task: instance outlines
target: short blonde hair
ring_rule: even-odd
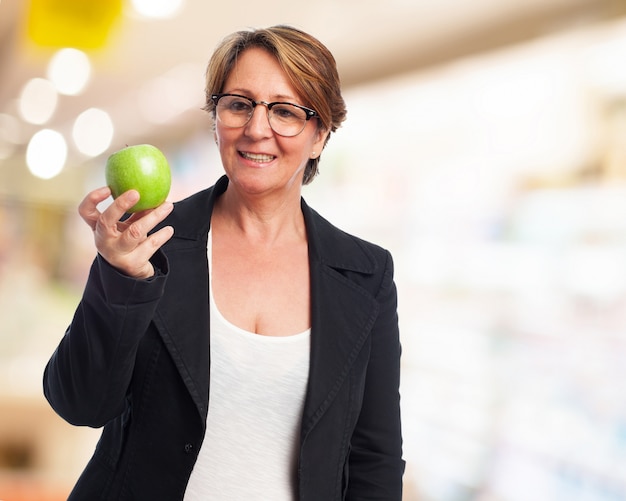
[[[295,90],[303,100],[302,104],[315,110],[318,114],[318,127],[324,131],[328,131],[327,142],[331,133],[337,129],[346,118],[346,105],[341,93],[340,81],[334,57],[328,49],[316,38],[298,29],[283,24],[267,28],[235,32],[223,39],[214,52],[207,66],[205,86],[206,99],[204,109],[215,117],[215,105],[211,98],[212,95],[222,93],[224,85],[240,54],[247,49],[254,47],[265,49],[275,57],[285,72]],[[319,156],[308,161],[304,174],[303,184],[309,184],[319,171]]]

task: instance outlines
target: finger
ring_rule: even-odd
[[[171,212],[173,208],[173,204],[169,202],[165,202],[154,210],[144,212],[144,216],[138,219],[132,221],[130,225],[123,231],[120,241],[120,248],[128,251],[133,249],[143,242],[148,238],[148,234],[155,226],[166,218]]]
[[[171,238],[174,232],[173,227],[168,226],[161,229],[147,237],[130,252],[121,259],[116,261],[108,261],[114,266],[121,270],[123,273],[136,278],[148,278],[154,275],[154,268],[150,261],[150,259],[157,250],[166,242]]]
[[[174,230],[172,226],[167,226],[160,229],[145,239],[137,248],[137,252],[138,256],[146,260],[149,260],[157,250],[167,242],[174,234]]]
[[[111,193],[109,187],[102,187],[88,193],[78,206],[78,212],[82,219],[94,230],[96,226],[100,213],[97,208],[97,205],[109,197]]]
[[[124,215],[130,209],[139,201],[140,195],[136,190],[130,190],[117,197],[112,203],[102,214],[100,220],[101,224],[110,231],[114,232],[117,228],[117,224]]]

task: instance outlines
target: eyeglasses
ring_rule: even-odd
[[[247,97],[235,94],[213,94],[211,98],[215,105],[217,118],[225,127],[236,128],[244,127],[250,120],[257,105],[266,105],[269,125],[276,134],[286,137],[291,137],[300,134],[304,129],[308,120],[319,115],[316,111],[296,104],[285,102],[275,102],[269,103],[262,101],[255,101]]]

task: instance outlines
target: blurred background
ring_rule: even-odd
[[[286,22],[320,37],[337,58],[349,112],[346,125],[333,136],[322,157],[320,176],[303,193],[309,203],[338,226],[390,249],[395,258],[403,352],[402,396],[406,461],[405,501],[626,501],[626,95],[626,2],[619,0],[343,0],[241,2],[227,6],[201,0],[0,0],[0,500],[64,500],[92,451],[100,431],[71,427],[54,414],[41,395],[42,370],[71,319],[94,255],[91,231],[77,217],[76,206],[88,190],[103,185],[106,156],[126,145],[150,142],[166,152],[173,171],[172,201],[211,185],[222,172],[203,104],[203,75],[206,61],[220,38],[235,30]]]

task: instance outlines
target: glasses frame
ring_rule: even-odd
[[[230,93],[223,93],[219,94],[212,94],[211,97],[216,109],[216,117],[217,115],[217,107],[220,99],[227,96],[241,98],[251,103],[252,107],[252,111],[245,122],[239,127],[225,126],[229,128],[241,128],[246,126],[251,119],[257,106],[262,105],[266,107],[267,109],[268,122],[273,131],[277,134],[284,137],[294,137],[300,134],[306,126],[306,123],[312,118],[320,116],[315,110],[294,103],[281,101],[268,103],[264,101],[256,101],[246,96]],[[298,133],[291,135],[287,135],[281,134],[274,129],[270,117],[270,112],[275,105],[291,105],[304,111],[306,115],[301,129]]]

